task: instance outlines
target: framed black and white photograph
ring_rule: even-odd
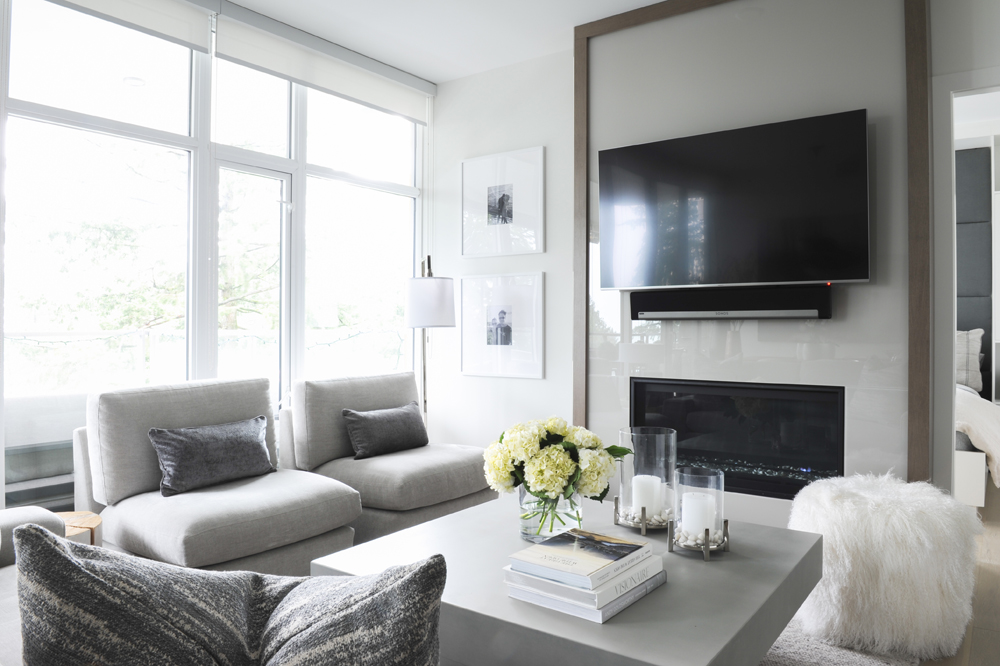
[[[465,277],[461,279],[461,353],[463,374],[471,375],[544,378],[544,273],[529,273]]]
[[[465,160],[462,164],[462,252],[464,256],[491,256],[536,253],[544,252],[544,148],[538,147]]]

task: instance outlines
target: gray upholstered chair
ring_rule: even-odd
[[[346,483],[361,494],[362,515],[352,523],[357,544],[497,498],[497,494],[488,488],[483,471],[483,449],[475,446],[432,443],[418,448],[356,460],[342,412],[344,408],[361,411],[399,407],[417,399],[417,389],[413,372],[392,375],[296,382],[291,391],[291,407],[280,410],[280,468],[305,470]]]
[[[362,512],[358,493],[341,482],[292,469],[231,481],[166,497],[160,494],[161,469],[147,433],[150,428],[181,428],[234,422],[265,415],[267,420],[266,442],[273,466],[278,466],[268,379],[214,380],[112,391],[89,396],[86,427],[74,431],[75,489],[76,509],[98,512],[102,516],[105,547],[176,565],[218,570],[245,570],[281,575],[308,575],[310,560],[352,546],[354,529],[346,526]]]
[[[19,507],[0,511],[0,664],[22,664],[21,645],[22,647],[21,626],[18,603],[17,574],[12,534],[15,527],[31,523],[40,525],[59,536],[63,536],[65,532],[64,523],[60,517],[42,507]]]

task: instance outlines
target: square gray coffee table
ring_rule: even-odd
[[[583,528],[604,534],[652,541],[655,556],[663,556],[668,582],[602,625],[508,598],[502,570],[510,554],[531,545],[519,538],[516,496],[507,496],[312,561],[312,575],[365,575],[440,553],[446,558],[448,573],[442,603],[440,629],[441,665],[488,666],[504,664],[597,665],[756,666],[822,576],[822,539],[821,535],[730,521],[732,549],[705,562],[700,551],[667,552],[666,531],[650,532],[642,538],[636,530],[614,525],[612,502],[585,501]]]

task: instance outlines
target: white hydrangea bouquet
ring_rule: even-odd
[[[562,418],[552,417],[545,421],[535,420],[515,425],[505,431],[484,452],[486,479],[493,490],[503,493],[509,493],[520,487],[537,499],[528,510],[522,505],[522,522],[540,517],[536,534],[540,534],[546,523],[548,532],[556,532],[556,520],[568,528],[556,509],[561,500],[569,500],[577,524],[581,519],[573,498],[575,494],[601,501],[607,496],[609,483],[615,472],[615,461],[633,452],[628,448],[617,446],[604,447],[602,442],[594,433],[581,427],[571,426]]]

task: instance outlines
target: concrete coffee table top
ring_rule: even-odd
[[[663,556],[668,582],[602,625],[508,598],[502,570],[510,554],[531,545],[519,538],[516,496],[508,496],[312,561],[312,575],[365,575],[441,553],[446,559],[448,575],[443,597],[440,632],[442,665],[484,666],[514,663],[585,666],[589,664],[697,666],[701,665],[756,666],[822,576],[822,539],[821,535],[730,521],[731,552],[714,555],[708,563],[698,551],[667,552],[666,531],[649,532],[644,538],[635,530],[613,524],[613,502],[584,501],[584,530],[653,542],[654,556]]]

